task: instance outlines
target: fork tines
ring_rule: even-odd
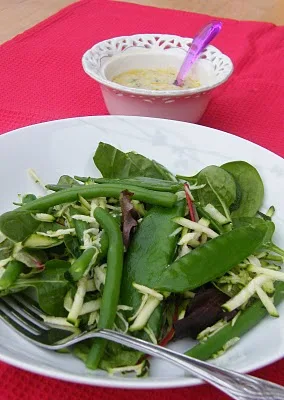
[[[32,302],[27,296],[16,294],[0,297],[0,317],[7,323],[12,327],[26,336],[37,336],[50,329],[43,321],[41,315],[43,314]]]

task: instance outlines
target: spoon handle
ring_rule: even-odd
[[[194,38],[183,63],[180,69],[175,82],[176,86],[181,86],[183,83],[187,74],[188,74],[190,68],[195,61],[196,61],[200,54],[206,47],[214,38],[220,31],[222,27],[222,23],[219,21],[212,21],[201,29],[201,30]]]

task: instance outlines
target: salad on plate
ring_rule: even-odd
[[[164,346],[170,342],[189,337],[197,340],[196,345],[185,353],[202,360],[219,357],[267,315],[278,317],[277,304],[284,298],[284,274],[281,270],[284,253],[273,241],[275,226],[272,220],[275,210],[272,205],[266,212],[262,210],[264,187],[258,171],[245,161],[232,161],[220,166],[210,165],[190,176],[174,175],[161,164],[132,151],[125,153],[109,144],[100,142],[92,159],[103,177],[61,176],[57,183],[45,185],[32,169],[29,174],[47,193],[42,197],[30,193],[21,195],[15,203],[17,208],[0,215],[0,297],[22,291],[37,302],[43,313],[42,317],[48,325],[69,328],[71,335],[79,334],[80,330],[109,328]],[[91,339],[74,346],[70,351],[85,362],[89,369],[102,369],[112,373],[135,372],[137,376],[144,376],[149,368],[148,358],[140,352],[102,339]]]

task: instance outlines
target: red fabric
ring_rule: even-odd
[[[138,33],[173,33],[184,36],[191,36],[206,22],[212,19],[208,16],[169,10],[164,10],[102,0],[85,0],[70,6],[25,33],[6,43],[0,47],[0,133],[37,122],[83,115],[107,114],[98,85],[83,72],[81,65],[82,54],[94,43],[113,36]],[[284,156],[284,136],[283,132],[284,100],[283,80],[284,62],[283,56],[284,46],[284,28],[265,23],[224,20],[223,32],[216,38],[214,44],[231,57],[235,65],[235,71],[228,83],[215,91],[212,101],[200,123],[244,137]],[[130,400],[191,399],[226,399],[227,397],[207,385],[191,388],[166,391],[132,391],[97,388],[66,383],[30,374],[4,364],[0,364],[1,400],[49,400],[126,399]],[[284,385],[284,359],[255,373],[258,376]]]

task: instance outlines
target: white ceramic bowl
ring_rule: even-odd
[[[82,60],[83,67],[86,73],[100,84],[105,103],[110,114],[119,115],[130,115],[156,117],[196,123],[200,119],[207,107],[212,90],[226,81],[233,72],[233,65],[231,59],[220,52],[217,48],[210,46],[206,48],[190,73],[193,78],[200,81],[201,87],[181,90],[158,91],[126,87],[112,82],[113,77],[131,69],[144,68],[172,68],[179,69],[193,39],[171,35],[155,34],[136,34],[138,35],[117,37],[100,42],[95,45],[84,54]]]

